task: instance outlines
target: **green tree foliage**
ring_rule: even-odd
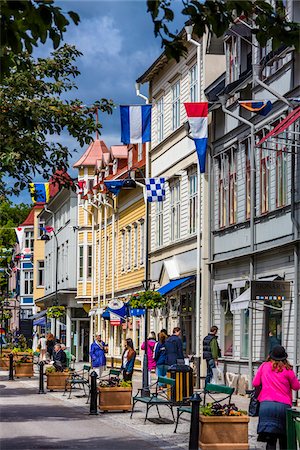
[[[74,62],[82,54],[74,47],[67,44],[51,53],[51,57],[35,59],[25,52],[14,57],[22,62],[20,70],[13,70],[2,80],[1,93],[0,120],[0,138],[2,145],[0,159],[0,165],[2,169],[0,175],[0,194],[7,195],[12,193],[17,194],[29,184],[37,173],[47,179],[58,168],[67,167],[70,150],[58,140],[58,136],[65,132],[77,140],[78,144],[82,146],[90,143],[97,129],[100,133],[101,123],[96,124],[94,118],[95,107],[101,112],[112,113],[113,104],[111,100],[101,99],[95,102],[92,109],[84,107],[79,99],[64,101],[61,96],[77,88],[73,80],[80,74]],[[14,186],[10,188],[5,185],[5,176],[15,180]]]
[[[70,21],[62,12],[61,8],[54,5],[54,1],[50,0],[1,0],[1,9],[0,13],[1,27],[1,51],[0,55],[1,67],[1,75],[5,77],[11,68],[17,65],[22,65],[23,61],[14,57],[25,51],[31,54],[34,48],[40,43],[44,44],[48,38],[53,41],[54,49],[58,48],[65,32]],[[77,25],[80,20],[79,15],[72,11],[68,11],[68,17]]]
[[[269,2],[262,0],[208,0],[204,1],[194,0],[182,0],[183,7],[182,14],[186,16],[188,22],[194,24],[194,36],[202,37],[206,30],[213,32],[218,37],[222,36],[237,17],[251,18],[251,24],[253,28],[252,33],[256,35],[257,40],[262,47],[266,46],[268,40],[272,39],[272,45],[274,50],[285,44],[300,49],[300,27],[299,23],[289,22],[286,17],[286,12],[282,0],[276,0],[276,8],[272,7]],[[181,35],[175,34],[169,29],[174,19],[174,12],[171,4],[171,0],[147,0],[148,11],[151,15],[154,25],[154,31],[155,35],[160,37],[167,56],[172,57],[179,61],[181,55],[184,55],[186,51],[186,41]]]

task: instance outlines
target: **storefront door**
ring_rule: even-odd
[[[72,352],[76,357],[76,362],[82,361],[86,362],[89,361],[89,319],[72,319],[71,343],[72,347]]]
[[[195,299],[194,292],[187,292],[180,295],[180,326],[182,331],[183,349],[185,355],[191,355],[195,353],[195,313],[194,315],[195,307]]]
[[[265,327],[266,335],[266,346],[265,353],[267,357],[274,346],[278,344],[282,345],[282,310],[273,309],[268,306],[265,307],[266,315],[265,313],[266,321],[266,329]],[[282,304],[282,302],[277,301],[275,306],[274,302],[265,302],[266,305],[274,306],[280,308]]]

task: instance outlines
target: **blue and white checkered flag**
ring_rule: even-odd
[[[150,178],[146,179],[146,191],[147,201],[150,202],[161,202],[165,200],[165,178]]]

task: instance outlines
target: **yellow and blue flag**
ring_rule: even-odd
[[[239,104],[246,109],[251,112],[261,114],[259,115],[265,116],[270,112],[272,108],[272,104],[270,100],[266,101],[239,101]]]
[[[50,195],[49,182],[45,183],[29,183],[29,188],[33,204],[34,203],[46,203],[50,200]]]

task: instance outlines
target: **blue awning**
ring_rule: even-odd
[[[33,326],[45,326],[46,324],[46,317],[42,317],[42,318],[37,319],[33,321]]]
[[[101,317],[106,320],[110,320],[110,312],[114,313],[115,314],[121,318],[123,320],[125,320],[127,315],[127,309],[125,305],[125,304],[119,309],[114,309],[107,307],[107,308],[103,313]]]
[[[161,287],[158,291],[161,295],[165,295],[182,285],[184,283],[194,278],[194,276],[191,276],[187,277],[181,278],[174,280],[170,281],[169,283],[164,286]]]

